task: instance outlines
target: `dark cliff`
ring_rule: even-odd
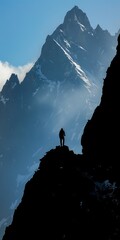
[[[119,188],[115,182],[110,183],[109,180],[100,182],[93,176],[91,174],[84,158],[83,155],[77,155],[72,151],[69,150],[67,146],[59,147],[50,151],[42,158],[38,169],[31,180],[26,184],[24,194],[21,202],[15,211],[12,224],[6,228],[6,231],[3,240],[37,239],[46,240],[46,239],[59,240],[65,239],[68,240],[86,239],[89,235],[90,239],[97,240],[106,239],[119,239],[120,235],[120,231],[119,227],[120,221],[120,207],[119,198],[120,192]],[[118,238],[114,238],[115,234]]]
[[[88,162],[92,162],[102,167],[106,166],[107,170],[111,176],[111,177],[116,178],[117,175],[119,180],[119,158],[118,160],[119,152],[118,142],[119,136],[119,126],[120,121],[119,108],[119,87],[118,87],[120,76],[120,35],[118,38],[118,45],[116,49],[117,51],[116,55],[113,59],[108,69],[106,74],[106,78],[104,79],[103,92],[101,99],[100,105],[96,108],[92,117],[88,122],[85,127],[84,132],[81,139],[81,143],[83,147],[83,153]]]
[[[84,232],[86,227],[90,230],[89,223],[91,213],[89,213],[89,208],[91,208],[91,211],[95,211],[92,201],[95,198],[93,193],[95,188],[94,184],[82,169],[84,169],[83,163],[81,155],[76,155],[65,146],[63,147],[56,147],[56,149],[49,151],[41,160],[40,165],[38,171],[34,175],[32,179],[26,184],[25,191],[21,202],[15,212],[12,225],[7,228],[6,233],[3,239],[8,239],[17,240],[25,238],[29,239],[32,237],[35,239],[75,239],[79,236],[81,236],[81,231]],[[95,221],[92,217],[90,221]]]
[[[100,104],[96,109],[92,117],[88,122],[85,128],[81,141],[83,148],[83,155],[77,155],[70,151],[67,146],[59,147],[50,151],[41,159],[39,168],[35,173],[32,179],[26,184],[24,194],[20,204],[15,211],[12,224],[6,228],[6,231],[3,240],[19,240],[27,238],[46,240],[46,239],[59,240],[65,239],[70,240],[85,239],[89,236],[90,239],[97,240],[103,239],[108,240],[120,239],[120,192],[119,169],[119,150],[117,142],[119,129],[118,102],[119,91],[118,88],[118,83],[120,76],[120,36],[118,39],[117,53],[107,71],[106,77],[104,81],[103,92]]]

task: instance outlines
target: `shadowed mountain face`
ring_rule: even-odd
[[[21,202],[15,211],[12,224],[7,228],[3,240],[20,240],[24,238],[31,239],[29,238],[45,240],[49,238],[54,240],[58,239],[60,240],[64,239],[69,240],[86,239],[89,234],[89,238],[94,240],[109,239],[113,239],[114,233],[118,237],[115,239],[119,239],[120,231],[118,228],[120,221],[120,207],[119,198],[120,190],[115,183],[103,180],[100,182],[94,175],[90,175],[89,169],[86,164],[84,157],[81,155],[77,155],[70,151],[67,146],[62,147],[57,147],[49,152],[42,158],[38,169],[31,180],[26,184],[24,194]]]
[[[16,75],[13,74],[4,86],[0,94],[0,189],[2,197],[0,199],[0,228],[0,234],[11,219],[14,210],[21,198],[23,192],[24,186],[27,181],[33,174],[38,165],[38,159],[42,157],[45,152],[55,146],[58,140],[58,132],[61,127],[65,128],[66,132],[66,144],[77,153],[81,153],[80,139],[85,125],[87,121],[91,116],[96,106],[100,100],[102,85],[102,80],[105,75],[106,70],[115,54],[115,51],[118,33],[112,37],[107,30],[103,30],[99,25],[93,29],[85,13],[76,6],[66,14],[64,21],[51,35],[47,37],[39,58],[31,70],[26,76],[22,83],[20,84]],[[112,88],[113,90],[116,86],[116,82]],[[84,142],[84,148],[87,141],[86,139]]]
[[[109,67],[104,81],[103,92],[100,104],[95,110],[91,120],[89,120],[86,126],[81,140],[83,148],[83,154],[74,155],[74,152],[69,150],[67,146],[59,147],[50,151],[41,159],[39,168],[35,173],[30,181],[26,185],[22,200],[18,207],[15,211],[12,224],[6,228],[6,231],[3,240],[20,240],[23,238],[29,238],[45,240],[49,238],[54,240],[59,239],[74,240],[90,238],[94,240],[98,239],[99,240],[103,239],[108,240],[120,239],[120,185],[118,155],[118,150],[116,140],[117,135],[119,131],[119,119],[117,113],[119,108],[115,108],[115,103],[117,106],[118,100],[117,81],[120,73],[119,69],[120,63],[120,35],[118,41],[117,52]]]
[[[117,170],[118,174],[118,179],[119,177],[119,162],[118,158],[119,154],[118,142],[119,136],[119,124],[120,120],[119,111],[119,92],[118,84],[120,76],[120,35],[118,38],[117,54],[112,61],[107,71],[106,77],[104,81],[103,92],[100,105],[97,107],[92,117],[88,122],[86,125],[81,141],[83,148],[83,154],[85,155],[89,162],[93,161],[103,165],[109,165],[109,172],[112,167],[114,167],[115,173],[115,175]]]

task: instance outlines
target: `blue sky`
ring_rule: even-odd
[[[42,45],[43,45],[48,34],[52,34],[58,25],[63,22],[66,12],[76,5],[87,14],[92,27],[95,28],[98,23],[103,29],[107,29],[113,35],[117,32],[120,27],[120,0],[111,0],[107,1],[103,0],[98,1],[92,0],[0,0],[0,70],[2,73],[4,69],[1,70],[2,66],[6,71],[6,75],[10,67],[11,70],[15,69],[19,71],[21,75],[23,65],[26,72],[32,66],[31,63],[34,63],[40,55]],[[2,77],[0,73],[0,81],[2,81]]]

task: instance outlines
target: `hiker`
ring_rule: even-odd
[[[62,127],[59,132],[60,144],[61,147],[64,146],[65,140],[65,132]]]

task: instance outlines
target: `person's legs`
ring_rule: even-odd
[[[65,140],[63,136],[63,145],[64,147]]]
[[[62,138],[60,138],[60,145],[61,147],[64,146],[65,141],[64,137]]]
[[[60,137],[60,146],[62,146],[62,139]]]

